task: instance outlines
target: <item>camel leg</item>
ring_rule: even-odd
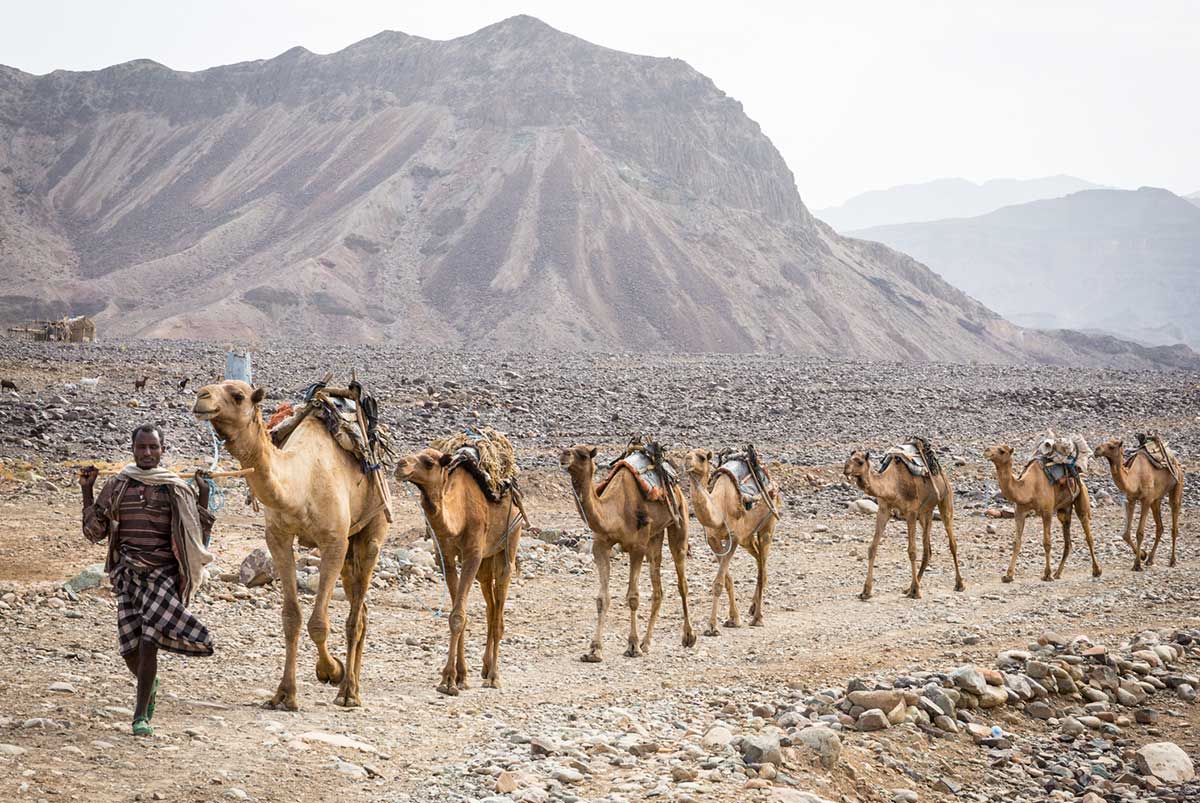
[[[482,560],[477,579],[485,604],[486,636],[481,668],[481,678],[485,681],[484,686],[490,687],[488,680],[491,675],[494,661],[493,636],[495,629],[495,578],[493,572],[497,558],[493,556]]]
[[[763,597],[767,580],[767,557],[773,532],[769,531],[758,536],[759,542],[755,557],[757,562],[757,579],[753,605],[751,611],[751,627],[763,627],[765,623],[763,611]]]
[[[718,569],[712,587],[711,611],[708,628],[704,632],[705,636],[714,637],[718,636],[717,621],[719,612],[720,598],[723,589],[727,590],[730,603],[730,618],[726,623],[726,627],[736,627],[736,602],[732,588],[733,584],[729,574],[729,567],[736,549],[736,541],[727,554],[719,559]]]
[[[1132,520],[1136,505],[1136,499],[1128,495],[1126,497],[1126,517],[1124,530],[1121,537],[1135,554],[1135,563],[1139,562],[1140,551],[1132,539]]]
[[[674,523],[668,526],[667,533],[668,545],[671,552],[676,574],[678,591],[680,595],[683,621],[683,632],[681,644],[685,647],[695,646],[696,637],[690,618],[688,600],[688,586],[686,574],[686,563],[689,546],[685,514],[682,524]]]
[[[890,516],[890,507],[880,500],[876,517],[876,523],[874,536],[869,548],[868,557],[868,566],[867,575],[863,589],[859,596],[863,601],[871,598],[873,587],[873,571],[878,547],[885,528]]]
[[[638,586],[642,564],[645,557],[644,550],[635,547],[629,554],[629,574],[626,598],[630,614],[627,642],[627,648],[624,654],[627,657],[639,657],[644,653],[640,650],[637,626],[637,612],[640,602]]]
[[[957,544],[954,529],[954,515],[952,493],[947,493],[939,503],[939,510],[941,514],[943,525],[948,537],[950,551],[955,574],[955,582],[954,591],[959,592],[965,591],[965,584],[961,575],[957,552]]]
[[[461,573],[453,579],[457,582],[451,583],[449,561],[447,567],[447,584],[451,587],[452,605],[449,621],[450,640],[447,662],[443,669],[441,682],[437,688],[440,693],[452,696],[457,695],[460,689],[467,689],[464,642],[467,622],[466,607],[470,589],[474,583],[482,561],[482,555],[478,551],[463,555]]]
[[[371,576],[377,559],[380,546],[387,536],[387,520],[380,515],[365,528],[350,539],[347,557],[343,564],[341,575],[350,608],[346,623],[346,640],[347,648],[346,661],[339,691],[334,703],[347,707],[361,706],[360,688],[362,653],[367,627],[367,612],[366,597],[369,590]]]
[[[1022,542],[1025,525],[1025,509],[1018,506],[1015,508],[1014,521],[1014,539],[1010,563],[1007,571],[1001,578],[1003,583],[1011,583],[1014,579],[1016,565]]]
[[[500,644],[504,634],[505,626],[504,615],[507,596],[514,566],[503,552],[493,559],[493,590],[494,608],[493,625],[494,631],[488,634],[492,643],[492,660],[490,676],[485,680],[484,687],[501,689],[500,670]]]
[[[1091,513],[1090,500],[1081,495],[1075,499],[1074,507],[1085,535],[1085,542],[1088,548],[1092,567],[1092,577],[1097,578],[1103,575],[1096,556],[1090,518]]]
[[[1153,564],[1160,541],[1164,531],[1164,527],[1161,508],[1162,502],[1162,497],[1160,497],[1151,504],[1151,512],[1153,516],[1155,524],[1155,538],[1146,561],[1146,565],[1149,566]]]
[[[650,611],[645,631],[640,645],[643,653],[649,653],[652,641],[652,634],[659,615],[663,597],[661,572],[663,539],[661,532],[650,544],[648,555],[652,593]]]
[[[267,541],[274,565],[279,573],[282,596],[281,614],[285,643],[285,661],[283,674],[275,694],[265,704],[265,708],[293,711],[298,709],[296,694],[297,689],[296,674],[298,647],[302,611],[299,603],[293,546],[291,538],[275,538],[268,536]]]
[[[726,569],[724,580],[724,588],[728,602],[729,616],[723,624],[724,627],[735,629],[741,627],[740,613],[737,604],[735,586],[731,573],[731,566]]]
[[[930,533],[932,522],[932,507],[922,515],[920,520],[922,540],[922,544],[921,561],[918,570],[918,578],[923,579],[924,574],[930,562],[932,553],[931,544]]]
[[[1069,555],[1072,549],[1071,522],[1071,508],[1067,507],[1057,512],[1057,516],[1063,533],[1063,551],[1059,565],[1053,576],[1056,579],[1060,579],[1064,570]]]
[[[317,650],[316,674],[319,681],[328,684],[341,684],[345,674],[345,667],[340,660],[330,654],[327,644],[329,632],[329,617],[328,610],[336,582],[341,573],[348,550],[348,539],[336,538],[325,538],[317,541],[327,545],[322,547],[319,568],[319,583],[313,610],[307,622],[308,633]]]
[[[1169,564],[1170,568],[1176,566],[1176,543],[1178,535],[1178,527],[1182,503],[1183,489],[1182,483],[1177,482],[1172,489],[1170,497],[1170,505],[1172,517],[1172,530],[1171,553]]]
[[[1053,514],[1048,512],[1041,515],[1043,530],[1044,569],[1042,581],[1050,581],[1053,579],[1050,554],[1052,542],[1052,523]]]
[[[919,579],[917,568],[917,547],[916,538],[917,518],[915,513],[906,516],[907,539],[907,550],[910,563],[911,575],[911,585],[905,592],[905,596],[914,599],[920,599]]]
[[[596,628],[588,652],[581,657],[584,662],[600,662],[602,658],[602,641],[605,622],[611,603],[609,588],[611,565],[611,546],[594,538],[592,551],[599,584],[598,596],[596,598],[597,620]]]
[[[1149,512],[1149,506],[1147,500],[1141,500],[1139,519],[1135,536],[1135,560],[1133,571],[1139,572],[1143,570],[1143,565],[1144,555],[1143,548],[1145,525]]]

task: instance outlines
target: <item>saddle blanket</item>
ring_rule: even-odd
[[[663,462],[663,473],[667,474],[666,479],[655,468],[653,460],[643,451],[633,451],[615,463],[607,476],[597,487],[597,495],[601,495],[618,472],[623,469],[628,470],[634,475],[643,494],[650,501],[661,501],[667,499],[666,483],[675,484],[675,474],[670,464]]]
[[[884,472],[894,459],[900,459],[913,476],[922,477],[929,476],[930,470],[915,444],[907,443],[890,447],[885,453],[880,464],[879,473]]]
[[[735,455],[728,458],[720,464],[713,476],[713,482],[709,485],[715,485],[716,478],[722,473],[728,475],[733,481],[742,501],[744,508],[749,512],[762,497],[762,493],[753,475],[753,470],[747,458],[740,455]],[[770,488],[771,480],[765,469],[760,468],[761,473],[759,480],[764,488]]]

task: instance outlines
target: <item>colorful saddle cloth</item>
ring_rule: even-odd
[[[617,460],[612,466],[608,475],[596,488],[597,495],[601,495],[620,470],[629,470],[636,479],[643,494],[649,501],[661,501],[667,498],[667,487],[676,483],[675,471],[665,460],[661,465],[661,470],[655,465],[655,461],[643,451],[635,450]]]
[[[710,492],[720,475],[725,474],[732,479],[746,510],[751,510],[763,496],[764,490],[770,493],[773,483],[769,474],[761,464],[752,445],[748,445],[745,451],[733,453],[722,453],[718,459],[718,466],[709,483]]]
[[[1157,433],[1138,433],[1136,436],[1139,442],[1138,447],[1126,450],[1124,464],[1126,468],[1130,467],[1138,454],[1142,452],[1155,468],[1169,470],[1178,482],[1178,459],[1173,450],[1169,448],[1164,440]]]

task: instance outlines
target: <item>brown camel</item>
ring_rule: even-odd
[[[496,502],[489,500],[468,470],[451,469],[451,455],[430,448],[398,460],[395,475],[398,480],[412,483],[420,491],[420,504],[437,541],[444,573],[444,579],[452,599],[449,621],[450,638],[448,656],[437,691],[447,695],[457,695],[460,689],[468,688],[465,652],[466,606],[472,584],[477,578],[486,604],[487,634],[482,668],[483,686],[500,689],[499,645],[504,632],[504,610],[509,586],[515,567],[523,518],[509,491]],[[461,576],[456,565],[461,564]]]
[[[1004,443],[986,448],[984,455],[995,467],[1000,488],[1003,494],[1015,506],[1015,535],[1012,554],[1007,572],[1002,577],[1003,583],[1013,582],[1016,563],[1022,542],[1026,516],[1032,513],[1040,516],[1043,524],[1043,541],[1045,564],[1042,580],[1060,579],[1072,547],[1070,527],[1072,510],[1079,516],[1091,558],[1093,577],[1101,577],[1102,571],[1096,558],[1090,524],[1090,498],[1085,484],[1080,478],[1077,482],[1078,494],[1073,494],[1071,488],[1064,484],[1052,484],[1036,460],[1029,463],[1018,477],[1013,471],[1013,449]],[[1063,552],[1057,571],[1051,574],[1051,521],[1055,515],[1059,520],[1064,537]]]
[[[1164,530],[1161,507],[1164,498],[1169,498],[1172,520],[1171,532],[1172,538],[1169,566],[1176,566],[1176,545],[1183,493],[1183,472],[1176,462],[1176,475],[1165,467],[1155,466],[1143,450],[1137,450],[1129,467],[1125,466],[1122,440],[1112,439],[1096,447],[1093,456],[1107,458],[1114,482],[1126,498],[1126,520],[1122,538],[1134,551],[1133,571],[1142,571],[1143,542],[1147,513],[1152,511],[1155,522],[1156,535],[1145,565],[1152,565]],[[1131,540],[1131,527],[1135,506],[1140,502],[1141,510],[1137,531],[1136,544]]]
[[[285,665],[280,685],[266,707],[296,711],[296,664],[301,619],[293,542],[320,551],[319,586],[307,630],[317,649],[316,675],[321,682],[340,685],[334,704],[350,707],[360,705],[360,677],[367,622],[366,596],[380,547],[388,534],[388,521],[373,492],[372,483],[352,455],[339,446],[316,415],[305,418],[280,449],[273,444],[261,416],[260,404],[266,393],[234,379],[200,388],[192,411],[198,419],[210,422],[225,443],[226,450],[244,466],[255,471],[245,477],[253,493],[265,509],[266,541],[280,579],[283,594],[282,619],[286,646]],[[328,608],[339,573],[351,609],[346,621],[347,655],[344,665],[329,653],[327,643],[329,629]]]
[[[860,598],[864,600],[871,598],[873,587],[873,572],[877,549],[886,526],[893,513],[907,521],[908,550],[912,579],[904,594],[912,599],[920,598],[920,581],[928,565],[931,555],[930,531],[934,507],[939,510],[948,538],[955,574],[955,591],[962,591],[966,588],[960,572],[953,522],[953,489],[944,473],[920,477],[915,476],[897,459],[892,459],[881,475],[872,469],[869,452],[859,450],[852,453],[844,465],[843,474],[854,481],[858,488],[876,499],[878,503],[874,536],[869,549],[867,577]],[[922,528],[922,555],[919,571],[916,562],[916,526],[919,520]]]
[[[662,601],[661,564],[664,531],[673,558],[683,613],[683,646],[692,647],[696,641],[688,610],[686,567],[687,532],[687,507],[682,492],[678,487],[671,488],[681,519],[676,520],[666,500],[652,501],[646,499],[631,471],[619,470],[598,497],[594,481],[596,448],[585,445],[576,445],[561,452],[560,463],[569,476],[583,520],[593,534],[592,550],[599,582],[599,591],[596,601],[598,615],[596,629],[588,652],[581,657],[586,662],[602,661],[602,641],[606,617],[611,603],[609,592],[612,547],[617,544],[631,558],[626,599],[630,609],[630,624],[625,655],[637,658],[650,650],[653,630]],[[642,562],[649,557],[652,592],[651,606],[644,637],[639,643],[637,625],[639,598],[638,583]]]
[[[757,566],[757,583],[750,611],[752,626],[764,626],[763,594],[766,583],[767,556],[778,520],[771,507],[778,511],[779,495],[775,488],[770,489],[772,505],[760,497],[750,510],[746,510],[734,479],[724,472],[719,473],[710,492],[709,485],[714,455],[711,450],[697,449],[687,453],[685,467],[691,479],[693,508],[698,520],[705,529],[707,542],[718,557],[719,563],[712,590],[712,604],[706,636],[718,636],[717,621],[721,590],[725,589],[729,606],[729,618],[723,626],[733,628],[740,627],[740,619],[729,569],[736,548],[740,546],[755,558]]]

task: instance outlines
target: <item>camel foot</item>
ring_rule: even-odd
[[[271,710],[296,712],[298,708],[295,692],[288,692],[281,689],[275,693],[271,699],[263,703],[263,708]]]
[[[497,678],[485,678],[482,687],[485,688],[499,689],[503,687],[500,680],[497,676]]]
[[[1175,567],[1176,565],[1176,560],[1173,556],[1169,561],[1168,566],[1171,567]]]
[[[954,592],[965,592],[965,583],[960,579],[956,581],[954,588]]]
[[[591,651],[593,652],[586,653],[581,656],[581,661],[587,663],[599,663],[603,661],[600,651]]]
[[[697,640],[696,634],[691,629],[685,631],[682,638],[682,646],[686,648],[692,647],[696,644]]]
[[[1004,574],[1001,579],[1002,583],[1013,583],[1014,579],[1013,575],[1009,574]]]
[[[750,627],[764,627],[765,623],[763,617],[757,615],[750,623]]]
[[[644,638],[640,645],[640,648],[643,654],[644,655],[648,655],[651,651],[652,643],[649,638]]]
[[[919,588],[911,587],[905,591],[904,596],[911,599],[921,599],[921,594]]]
[[[641,657],[643,654],[640,647],[636,641],[630,641],[625,652],[623,654],[627,657],[633,658],[636,657]]]
[[[707,637],[717,637],[721,635],[718,629],[711,626],[704,631],[703,630],[703,635]]]
[[[1062,570],[1058,570],[1060,571],[1056,571],[1053,575],[1053,580],[1057,580],[1061,579],[1062,574]]]
[[[1048,573],[1044,573],[1041,579],[1044,582],[1050,582],[1056,579],[1052,574]]]
[[[356,693],[352,693],[343,691],[339,691],[338,695],[334,699],[334,704],[340,707],[349,708],[360,707],[362,704],[360,696]]]
[[[1103,572],[1102,568],[1097,566],[1093,568],[1092,574],[1093,578],[1097,578],[1101,577]]]
[[[1147,567],[1153,566],[1154,562],[1154,557],[1156,557],[1152,554],[1145,559],[1144,564]]]
[[[451,682],[444,682],[436,687],[436,690],[440,693],[447,696],[458,696],[459,690],[455,684]]]
[[[1143,564],[1139,563],[1135,563],[1131,570],[1134,572],[1140,572],[1144,571]]]
[[[333,685],[340,684],[344,676],[344,666],[342,662],[335,657],[330,657],[334,665],[331,667],[318,661],[316,668],[316,674],[319,681],[326,684]]]
[[[723,624],[724,627],[732,629],[740,628],[741,626],[740,620],[736,619],[727,619]]]
[[[868,589],[864,589],[859,595],[859,599],[865,601],[870,599],[872,595],[872,591]]]

